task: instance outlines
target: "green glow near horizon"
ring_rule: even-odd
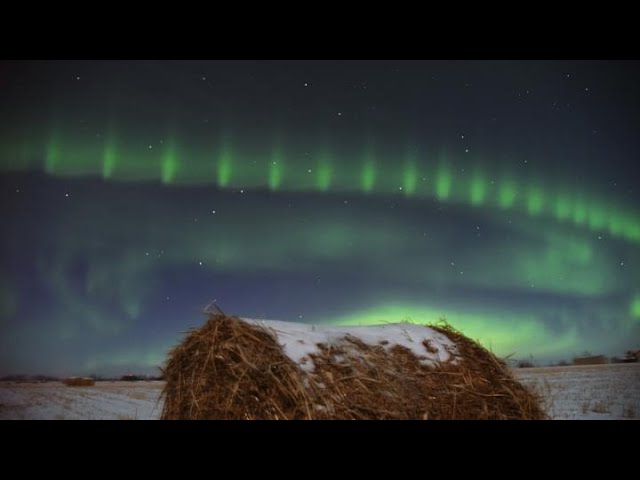
[[[479,170],[476,170],[473,174],[471,182],[470,191],[470,199],[471,205],[475,206],[479,206],[484,204],[487,192],[487,184],[485,178]]]
[[[441,161],[438,167],[436,174],[436,179],[435,188],[436,196],[440,201],[444,201],[450,198],[453,179],[450,169],[445,161]]]
[[[377,325],[406,321],[419,324],[434,324],[444,317],[453,326],[467,336],[478,341],[484,346],[491,349],[495,354],[502,356],[513,354],[524,356],[529,354],[531,350],[523,352],[523,348],[535,349],[536,354],[549,354],[560,353],[575,346],[577,335],[575,327],[559,335],[549,331],[542,322],[533,315],[514,314],[506,315],[496,311],[480,314],[448,308],[438,308],[431,306],[384,304],[376,307],[340,317],[329,323],[340,325]]]

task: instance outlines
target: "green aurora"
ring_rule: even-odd
[[[500,355],[545,361],[566,360],[585,351],[612,356],[640,346],[640,213],[637,184],[637,128],[640,109],[638,62],[384,61],[69,61],[1,63],[0,209],[6,233],[0,237],[0,373],[123,374],[124,370],[153,372],[186,329],[202,324],[202,309],[213,301],[230,314],[322,324],[370,324],[405,321],[433,324],[442,318]]]
[[[637,247],[621,234],[608,240],[616,248],[603,248],[587,222],[579,225],[524,208],[492,208],[488,195],[479,206],[476,195],[459,196],[460,202],[436,200],[429,218],[423,218],[424,197],[399,191],[396,198],[410,209],[403,217],[368,212],[390,197],[370,191],[337,194],[331,189],[294,189],[302,205],[308,205],[299,221],[280,215],[281,207],[260,200],[267,190],[274,201],[285,201],[286,170],[267,170],[263,186],[256,178],[251,189],[240,195],[238,187],[198,186],[195,204],[214,198],[215,214],[204,204],[195,218],[184,216],[176,200],[191,191],[175,180],[187,166],[177,166],[174,146],[163,151],[163,178],[149,179],[145,187],[115,181],[117,176],[91,180],[93,187],[83,187],[76,175],[64,182],[75,190],[66,208],[49,218],[34,219],[48,234],[36,257],[38,273],[56,299],[56,315],[43,314],[54,336],[64,343],[72,343],[88,335],[111,338],[125,337],[142,322],[157,294],[163,273],[190,266],[213,275],[300,275],[311,278],[339,265],[346,266],[345,279],[361,271],[371,282],[395,286],[328,314],[298,309],[306,322],[368,324],[406,320],[430,324],[444,318],[500,355],[557,357],[577,349],[602,349],[605,331],[612,350],[623,338],[636,335],[640,324],[637,270],[619,267],[620,249],[630,266],[638,262]],[[156,346],[170,344],[160,338],[136,357],[134,345],[127,354],[113,352],[114,367],[133,357],[142,365],[161,357]],[[6,321],[14,324],[19,316],[20,295],[8,287],[11,280],[5,276]],[[269,311],[254,304],[221,300],[223,306],[246,316],[270,317]],[[475,246],[449,253],[463,230],[486,233]],[[576,304],[572,307],[539,307],[535,295]],[[83,366],[89,371],[111,354],[90,355]],[[81,286],[72,271],[79,262],[87,262]],[[197,323],[197,311],[208,297],[193,301],[191,325]],[[438,220],[438,205],[447,206],[451,224]],[[502,291],[523,299],[518,303],[500,301]],[[286,166],[281,153],[276,149],[268,160]],[[89,191],[103,192],[89,201],[72,201],[87,196]],[[65,179],[54,171],[51,180],[54,186]],[[470,213],[483,229],[468,225]],[[482,172],[471,174],[474,181],[490,174]],[[507,228],[507,238],[490,233]],[[12,358],[20,358],[20,353],[7,346]],[[473,300],[465,290],[487,298]],[[155,199],[151,202],[138,202],[139,195]],[[26,328],[16,338],[25,338],[31,327]],[[341,198],[348,198],[352,209],[347,209]],[[250,218],[248,224],[233,219]],[[8,247],[6,254],[19,256]]]
[[[588,195],[567,181],[531,181],[532,175],[526,172],[517,177],[507,169],[502,170],[483,166],[481,160],[468,161],[452,157],[441,151],[418,153],[415,148],[400,150],[396,159],[392,152],[383,157],[376,153],[371,141],[363,150],[361,162],[353,161],[354,153],[302,147],[283,146],[281,139],[260,151],[246,151],[234,146],[229,135],[222,136],[217,147],[194,149],[179,148],[177,140],[172,137],[158,146],[146,145],[129,146],[132,142],[119,142],[112,134],[104,141],[70,141],[56,133],[36,148],[4,141],[0,145],[1,171],[44,171],[50,175],[61,178],[93,176],[116,182],[157,182],[178,186],[205,185],[227,189],[252,188],[267,188],[276,192],[358,192],[364,194],[390,195],[397,194],[413,198],[435,198],[440,202],[518,212],[533,217],[544,216],[596,232],[602,232],[636,243],[640,242],[640,215],[637,209],[620,201],[605,200],[595,189]],[[360,162],[360,170],[352,168]]]

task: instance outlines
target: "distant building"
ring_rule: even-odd
[[[602,364],[606,364],[610,362],[607,357],[603,355],[596,355],[598,356],[579,357],[573,358],[573,365],[587,365]]]
[[[93,378],[85,377],[69,377],[62,380],[63,383],[68,386],[95,386],[95,381]]]

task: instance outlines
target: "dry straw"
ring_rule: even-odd
[[[430,367],[421,364],[420,359],[408,349],[397,345],[389,349],[366,344],[355,337],[346,336],[348,347],[324,344],[318,345],[319,354],[311,355],[315,367],[312,373],[306,372],[284,354],[273,333],[267,329],[220,313],[210,314],[208,320],[201,328],[191,330],[183,341],[171,350],[164,372],[165,377],[163,419],[547,419],[536,395],[514,379],[506,364],[481,346],[445,324],[431,327],[448,336],[458,346],[455,361],[442,362]],[[434,348],[426,342],[425,350]]]

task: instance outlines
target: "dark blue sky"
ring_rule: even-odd
[[[155,369],[183,331],[202,322],[201,308],[214,299],[230,314],[319,323],[371,323],[406,319],[430,323],[445,315],[454,326],[500,353],[558,360],[586,350],[613,355],[638,346],[640,318],[638,176],[637,160],[640,107],[638,62],[572,61],[43,61],[0,64],[0,185],[5,233],[0,240],[0,373],[84,373]]]

